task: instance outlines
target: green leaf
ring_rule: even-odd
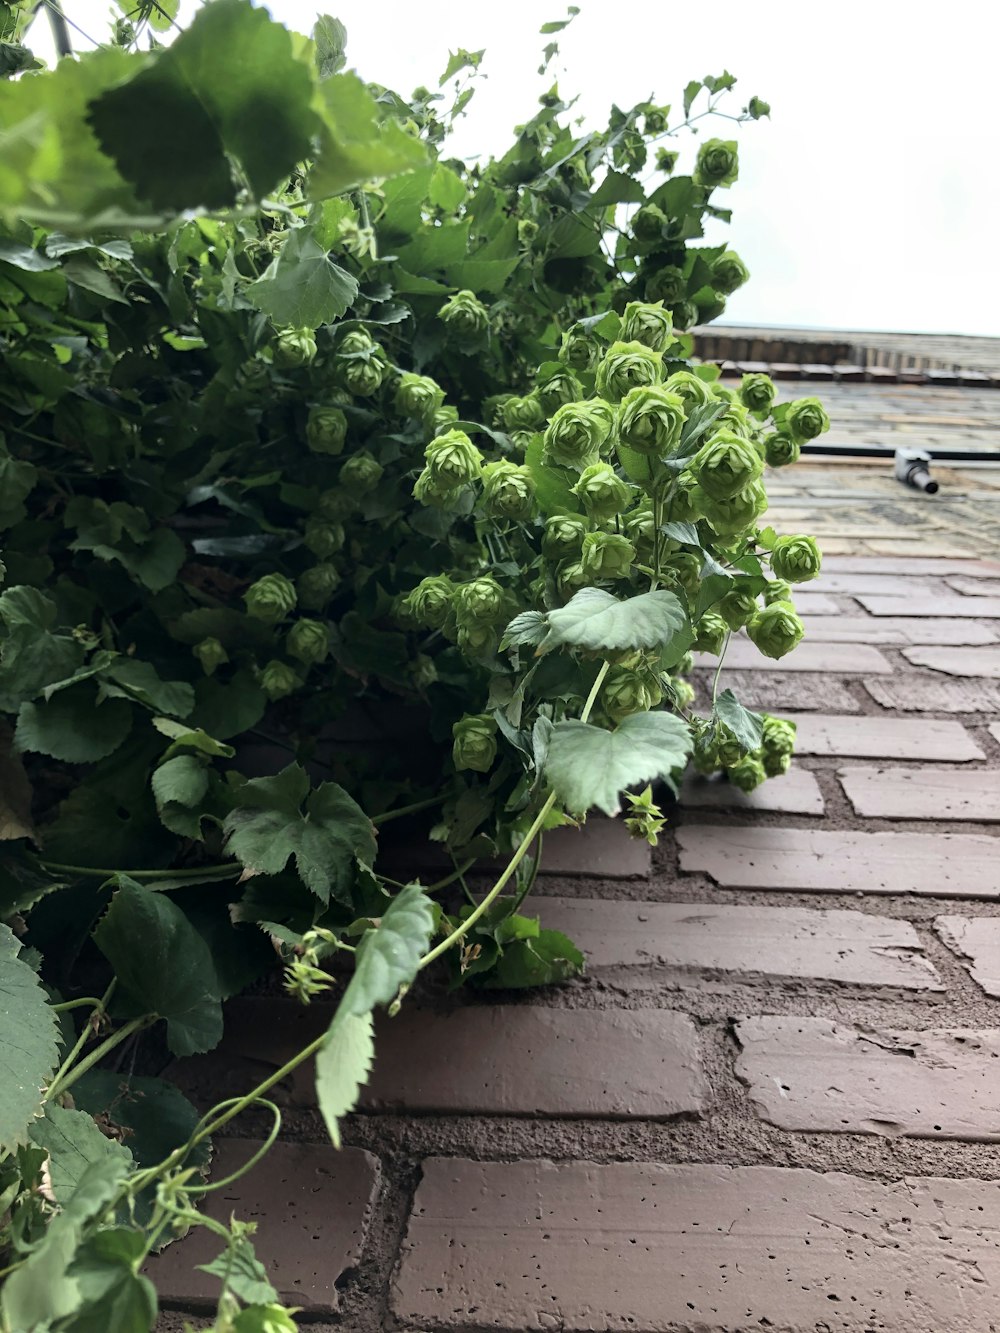
[[[93,933],[93,939],[112,967],[138,1012],[154,1014],[166,1020],[168,1047],[178,1057],[211,1050],[222,1037],[221,1005],[213,993],[214,971],[210,949],[179,907],[162,894],[154,893],[122,875],[117,877],[119,885],[109,907]],[[135,948],[141,939],[142,949]]]
[[[73,1100],[76,1107],[94,1117],[100,1116],[105,1123],[122,1132],[123,1138],[139,1168],[154,1166],[187,1141],[199,1121],[199,1112],[177,1087],[166,1079],[122,1074],[106,1069],[91,1069],[73,1085]],[[206,1169],[210,1159],[210,1147],[203,1141],[187,1155],[186,1164]]]
[[[443,87],[448,81],[465,68],[478,69],[486,50],[470,51],[460,48],[455,52],[450,52],[448,62],[444,72],[439,80],[439,87]]]
[[[378,1004],[389,1004],[401,986],[411,983],[416,975],[419,962],[428,945],[435,923],[435,907],[420,885],[414,883],[406,886],[393,898],[376,929],[365,933],[358,945],[354,971],[340,1005],[345,1013],[360,1016]]]
[[[37,480],[37,470],[33,465],[25,460],[17,460],[4,453],[0,443],[0,528],[4,529],[12,527],[24,518],[26,512],[24,504],[25,499],[35,487]]]
[[[360,1089],[368,1079],[374,1059],[373,1021],[370,1011],[359,1014],[345,1014],[333,1021],[326,1041],[316,1056],[316,1088],[319,1106],[334,1146],[341,1147],[339,1120],[356,1106]]]
[[[128,304],[127,299],[119,286],[105,270],[91,260],[75,255],[62,266],[62,273],[68,281],[106,301]]]
[[[689,115],[692,104],[703,86],[702,80],[693,80],[687,84],[683,96],[683,106],[685,118]]]
[[[39,1114],[41,1093],[55,1066],[58,1052],[58,1024],[35,972],[19,955],[20,945],[8,926],[0,923],[0,1145],[8,1149],[24,1141],[29,1124]]]
[[[304,226],[292,232],[262,277],[246,289],[246,295],[256,307],[271,317],[275,324],[314,329],[342,316],[358,296],[358,283],[354,277],[329,259],[310,227]]]
[[[311,199],[322,199],[377,177],[390,177],[421,165],[426,159],[426,150],[418,140],[410,137],[394,119],[379,123],[376,103],[359,78],[352,73],[340,73],[326,79],[320,86],[316,99],[322,107],[323,119],[319,134],[319,151],[307,181],[308,194]]]
[[[11,265],[25,271],[39,272],[53,269],[59,267],[54,260],[35,248],[7,239],[0,239],[0,261]]]
[[[42,1118],[33,1123],[30,1130],[30,1141],[49,1152],[49,1175],[52,1191],[58,1203],[65,1203],[80,1184],[89,1166],[109,1158],[117,1159],[127,1168],[133,1164],[132,1155],[126,1147],[105,1136],[90,1115],[81,1110],[69,1109],[49,1103]]]
[[[543,24],[539,31],[541,35],[548,35],[565,29],[580,12],[579,6],[569,5],[567,8],[568,17],[566,19],[557,21],[550,21]]]
[[[262,198],[308,154],[315,117],[311,105],[315,87],[308,67],[295,57],[290,32],[247,0],[217,0],[199,10],[188,28],[138,73],[93,101],[89,117],[105,152],[114,160],[120,172],[154,208],[175,211],[193,207],[221,208],[233,204],[238,196],[228,157],[235,157],[255,197]],[[158,136],[156,154],[149,152],[149,132],[153,123],[170,129]]]
[[[736,698],[731,689],[725,689],[716,699],[713,711],[714,715],[732,732],[738,742],[746,751],[753,752],[759,750],[763,740],[763,719],[760,714],[747,710]]]
[[[279,873],[293,856],[300,878],[325,903],[331,895],[348,905],[356,866],[371,867],[377,851],[372,824],[356,802],[336,783],[324,783],[311,792],[306,770],[294,763],[275,776],[249,780],[235,790],[236,807],[223,822],[229,851],[251,872],[272,875]]]
[[[192,728],[189,724],[180,722],[164,717],[153,717],[151,721],[156,730],[171,739],[171,744],[164,753],[163,758],[164,762],[185,751],[190,750],[212,757],[232,758],[235,754],[235,748],[217,740],[201,729]]]
[[[267,1278],[266,1269],[257,1258],[252,1245],[246,1237],[239,1237],[220,1255],[209,1263],[197,1266],[201,1271],[224,1280],[226,1287],[242,1300],[251,1304],[264,1304],[278,1301],[278,1294]]]
[[[150,663],[120,655],[110,663],[106,674],[114,684],[104,683],[102,687],[104,693],[112,697],[133,699],[153,711],[180,717],[186,717],[194,708],[195,696],[192,686],[183,681],[163,681]]]
[[[209,776],[206,767],[194,755],[179,755],[161,764],[153,773],[151,783],[159,815],[166,828],[181,836],[200,840],[202,835],[198,808],[208,790]]]
[[[537,505],[544,515],[580,513],[580,500],[572,493],[571,486],[576,479],[567,471],[542,462],[542,449],[543,439],[541,433],[535,433],[526,448],[525,461],[534,482]]]
[[[14,742],[20,750],[37,752],[71,763],[90,763],[110,755],[124,741],[132,726],[132,709],[126,701],[116,699],[98,704],[97,693],[92,684],[82,683],[58,692],[48,702],[24,703],[19,710]]]
[[[346,61],[346,49],[347,33],[344,24],[336,18],[329,15],[320,15],[313,28],[312,37],[315,44],[315,61],[319,80],[325,80],[342,69]]]
[[[597,588],[586,588],[577,592],[567,605],[548,612],[549,632],[539,649],[546,652],[558,647],[565,646],[598,652],[615,652],[628,649],[654,650],[665,647],[677,633],[687,628],[687,619],[681,603],[673,593],[660,590],[646,593],[621,601],[608,592]]]
[[[527,646],[537,646],[542,642],[549,631],[549,624],[547,614],[536,611],[527,611],[519,614],[508,624],[500,644],[501,651],[510,647]]]
[[[661,531],[671,539],[701,549],[701,544],[696,524],[688,522],[669,522],[661,525]]]
[[[627,787],[659,778],[668,779],[672,771],[683,766],[691,750],[692,744],[688,727],[681,719],[665,712],[637,714],[627,718],[612,732],[577,720],[560,721],[551,730],[544,772],[561,803],[572,813],[581,814],[595,806],[611,816],[619,812],[619,794]]]
[[[431,178],[428,197],[432,205],[452,215],[466,199],[467,193],[466,187],[460,176],[450,168],[439,162],[435,166]]]
[[[89,1236],[83,1241],[69,1270],[69,1276],[77,1285],[81,1307],[73,1317],[69,1333],[146,1333],[154,1325],[158,1310],[157,1292],[150,1280],[136,1271],[145,1256],[146,1236],[141,1230],[122,1227],[103,1229]]]
[[[519,989],[560,983],[581,974],[585,964],[585,957],[566,936],[557,930],[541,930],[532,938],[518,939],[504,946],[502,954],[495,965],[479,984],[484,989]]]

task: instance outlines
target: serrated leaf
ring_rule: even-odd
[[[127,1168],[133,1164],[132,1155],[126,1147],[103,1134],[92,1117],[82,1110],[72,1109],[49,1103],[42,1118],[34,1122],[29,1131],[32,1142],[49,1153],[49,1176],[53,1194],[58,1203],[64,1204],[78,1187],[86,1171],[93,1163],[116,1158]]]
[[[529,610],[516,615],[507,626],[500,644],[501,651],[510,647],[527,646],[536,646],[541,643],[548,631],[548,618],[545,613]]]
[[[40,272],[54,269],[58,267],[55,261],[39,250],[8,239],[0,239],[0,262],[6,263],[25,271]]]
[[[315,44],[315,61],[319,79],[324,80],[343,69],[346,59],[346,49],[347,33],[344,24],[336,18],[325,14],[318,17],[312,31],[312,37]]]
[[[0,1145],[7,1149],[24,1141],[30,1123],[40,1110],[41,1092],[55,1067],[58,1051],[58,1024],[35,972],[19,955],[20,945],[8,926],[0,924]]]
[[[268,1279],[264,1266],[258,1259],[251,1243],[246,1237],[239,1237],[216,1259],[206,1264],[196,1265],[199,1270],[224,1281],[227,1288],[243,1301],[252,1304],[264,1304],[278,1301],[278,1295]]]
[[[434,905],[419,884],[408,884],[394,897],[382,917],[377,930],[365,932],[358,946],[354,971],[340,1005],[346,1014],[359,1015],[378,1005],[390,1003],[402,985],[411,983],[416,975],[418,964],[429,943],[435,920]]]
[[[208,790],[209,778],[206,767],[194,755],[179,755],[162,763],[152,774],[151,783],[159,815],[164,826],[180,836],[201,839],[201,828],[198,808]]]
[[[73,1102],[78,1109],[100,1119],[110,1127],[123,1132],[124,1139],[137,1165],[141,1168],[157,1165],[176,1148],[185,1144],[199,1121],[199,1112],[175,1084],[163,1078],[128,1075],[107,1069],[91,1069],[73,1085]],[[185,1160],[187,1165],[207,1167],[210,1157],[210,1147],[204,1142],[192,1149]]]
[[[120,697],[133,699],[153,711],[184,718],[194,709],[195,695],[192,686],[182,681],[163,681],[150,663],[123,656],[113,658],[107,669],[107,675],[115,685],[103,684],[104,692],[113,697]]]
[[[689,522],[668,522],[661,525],[661,531],[667,536],[673,540],[700,548],[700,540],[696,524]]]
[[[477,51],[470,51],[460,48],[455,52],[450,52],[448,61],[445,70],[439,80],[439,87],[443,87],[448,81],[465,68],[477,69],[480,64],[485,53],[485,49]]]
[[[550,735],[544,773],[561,803],[573,814],[583,814],[595,806],[610,815],[618,814],[620,793],[629,786],[669,777],[672,771],[684,765],[692,747],[689,729],[681,719],[664,712],[638,714],[627,718],[611,732],[576,719],[556,723]]]
[[[145,1257],[146,1235],[135,1227],[103,1228],[84,1239],[69,1270],[69,1276],[78,1286],[80,1305],[72,1320],[72,1333],[148,1333],[157,1317],[158,1305],[156,1290],[149,1279],[136,1271]]]
[[[518,939],[504,946],[500,958],[479,984],[484,989],[519,989],[560,983],[580,974],[584,968],[585,958],[581,951],[562,932],[541,929],[531,938]]]
[[[763,719],[761,715],[746,709],[736,698],[731,689],[727,689],[718,695],[712,712],[733,734],[738,742],[746,751],[753,752],[759,750],[763,740]]]
[[[374,178],[390,177],[422,165],[426,159],[426,150],[420,142],[406,133],[398,122],[390,120],[379,123],[376,103],[359,78],[352,73],[339,73],[325,80],[319,87],[316,100],[321,108],[322,122],[319,132],[319,150],[307,180],[309,198],[323,199]]]
[[[577,592],[568,604],[548,612],[549,632],[538,651],[545,652],[564,646],[598,652],[614,652],[630,649],[654,650],[664,648],[677,633],[687,628],[687,619],[681,603],[673,593],[661,590],[646,593],[621,601],[603,589],[586,588]]]
[[[316,1088],[319,1106],[334,1146],[339,1148],[341,1144],[339,1120],[356,1106],[360,1088],[367,1081],[374,1059],[373,1021],[370,1011],[360,1014],[346,1014],[333,1022],[327,1038],[316,1057]]]
[[[84,682],[59,692],[48,701],[24,703],[19,710],[14,742],[19,750],[41,753],[71,763],[91,763],[110,755],[125,739],[132,725],[132,708],[123,700],[114,699],[98,704],[96,691],[92,685]]]
[[[358,282],[350,273],[331,261],[309,226],[292,231],[279,253],[261,278],[247,287],[245,294],[256,307],[271,317],[275,324],[313,329],[337,319],[347,311],[358,295]]]

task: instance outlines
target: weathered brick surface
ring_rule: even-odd
[[[973,608],[968,597],[943,595],[923,596],[891,596],[859,594],[857,598],[869,613],[878,616],[903,616],[935,618],[946,617],[966,618],[973,614],[980,618],[1000,618],[1000,597],[977,597]]]
[[[1000,723],[993,723],[989,725],[988,729],[992,737],[1000,744]]]
[[[823,561],[823,573],[865,573],[883,575],[946,576],[956,574],[987,577],[1000,574],[1000,562],[971,559],[958,559],[927,558],[918,556],[893,558],[857,556],[830,556]]]
[[[826,594],[834,593],[852,596],[860,594],[909,598],[921,595],[932,595],[935,591],[933,582],[926,578],[915,576],[898,576],[856,572],[833,572],[826,565],[818,579],[809,584],[810,588]]]
[[[1000,679],[1000,645],[975,648],[950,647],[918,647],[902,649],[904,656],[915,665],[955,676],[985,679]]]
[[[1000,598],[1000,578],[975,578],[960,574],[947,577],[946,582],[954,590],[965,595],[977,597],[987,596]]]
[[[1000,822],[1000,771],[967,770],[958,772],[934,767],[898,768],[878,766],[850,768],[839,771],[839,779],[857,814],[861,816],[891,819],[954,820],[976,820],[987,823]]]
[[[945,915],[935,919],[935,928],[944,943],[967,961],[972,979],[990,996],[1000,998],[1000,918]]]
[[[794,764],[787,774],[767,781],[751,793],[744,793],[728,781],[704,778],[694,775],[685,782],[680,794],[681,804],[692,808],[740,809],[802,814],[823,815],[824,801],[814,774]]]
[[[997,1326],[996,1290],[1000,1280],[1000,1182],[937,1178],[909,1179],[887,1184],[843,1174],[768,1167],[528,1161],[499,1163],[437,1158],[425,1162],[391,1299],[394,1316],[409,1330],[491,1329],[511,1333],[557,1329],[568,1333],[727,1333],[767,1327],[786,1332],[889,1329],[895,1333],[984,1333]]]
[[[949,680],[911,673],[889,680],[865,681],[865,689],[876,702],[889,709],[912,712],[947,713],[994,713],[1000,710],[1000,687],[988,681],[970,680]],[[892,754],[884,757],[900,757]]]
[[[925,956],[915,929],[907,922],[854,911],[689,903],[611,902],[601,899],[572,899],[536,897],[532,906],[544,926],[566,932],[587,955],[588,972],[599,976],[635,966],[652,965],[674,974],[730,974],[733,981],[757,979],[809,979],[875,987],[897,987],[919,991],[940,989],[940,980]]]
[[[258,1224],[254,1242],[259,1255],[266,1257],[269,1277],[285,1301],[312,1311],[335,1310],[339,1303],[338,1278],[359,1264],[379,1183],[380,1165],[372,1154],[353,1148],[335,1150],[332,1145],[278,1142],[244,1178],[206,1195],[205,1211],[219,1221],[228,1222],[230,1215]],[[195,1266],[213,1261],[223,1249],[221,1242],[205,1228],[197,1228],[150,1262],[149,1270],[163,1301],[209,1302],[219,1298],[219,1280],[199,1271]],[[220,1181],[237,1169],[262,1145],[256,1141],[225,1139],[217,1141],[211,1176]]]
[[[742,1020],[735,1029],[742,1051],[736,1067],[759,1117],[785,1130],[863,1133],[985,1141],[1000,1141],[1000,1100],[997,1096],[1000,1029],[895,1031],[851,1027],[820,1018],[759,1017]]]
[[[824,594],[801,591],[796,588],[794,597],[795,603],[801,614],[805,615],[826,617],[840,614],[840,609],[835,599]]]
[[[974,646],[997,643],[1000,638],[998,622],[955,619],[932,620],[915,617],[882,618],[858,615],[816,616],[804,613],[804,608],[799,606],[806,629],[806,637],[813,642],[846,642],[893,646],[921,645]]]
[[[983,753],[963,726],[958,722],[809,714],[786,714],[797,725],[796,752],[804,755],[904,759],[959,762],[983,759]]]
[[[731,671],[727,654],[724,682],[747,708],[772,712],[787,710],[812,710],[845,712],[858,712],[860,707],[843,682],[830,675],[801,677],[788,673],[770,670],[752,671]],[[710,694],[711,676],[707,675],[703,678]]]
[[[734,636],[726,653],[725,667],[738,670],[778,672],[825,672],[848,675],[890,674],[893,669],[889,661],[875,648],[864,644],[846,643],[822,643],[803,640],[794,651],[777,660],[764,656],[749,639]],[[695,661],[698,666],[711,667],[718,662],[711,654],[695,654]]]
[[[721,886],[779,890],[852,892],[879,894],[910,893],[950,897],[995,897],[1000,883],[1000,840],[979,834],[933,834],[830,832],[801,829],[692,825],[677,830],[682,870],[707,872]]]

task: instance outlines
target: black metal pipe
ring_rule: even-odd
[[[896,448],[885,446],[826,445],[807,443],[800,446],[800,453],[804,455],[854,457],[865,458],[894,459],[896,452]],[[1000,463],[1000,451],[927,450],[933,460],[944,462],[969,462],[978,461]]]

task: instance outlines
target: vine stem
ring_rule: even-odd
[[[46,869],[56,873],[71,874],[79,876],[107,878],[117,875],[125,875],[138,881],[144,880],[153,881],[174,878],[185,875],[203,875],[209,877],[222,879],[242,873],[242,866],[238,863],[234,862],[199,868],[179,868],[159,870],[149,870],[82,866],[43,860],[39,863]]]
[[[77,1041],[60,1066],[49,1085],[45,1095],[46,1101],[58,1090],[58,1086],[67,1074],[84,1047],[91,1033],[90,1019],[87,1021],[78,1037]],[[102,997],[91,1001],[95,1014],[105,1012],[116,987],[117,979],[113,978]]]
[[[67,1066],[66,1072],[60,1071],[47,1090],[45,1096],[46,1101],[64,1092],[107,1055],[130,1036],[156,1021],[155,1015],[145,1015],[128,1022],[114,1032],[88,1055],[71,1069]],[[82,1043],[78,1042],[71,1055],[75,1056],[82,1047]],[[86,1039],[86,1029],[82,1035]]]
[[[377,826],[407,815],[431,808],[440,804],[444,801],[445,797],[440,794],[405,806],[395,808],[381,814],[371,817],[371,822]]]
[[[732,636],[732,631],[729,631],[723,644],[713,682],[712,695],[712,707],[715,707],[718,688],[720,678],[726,653]]]

